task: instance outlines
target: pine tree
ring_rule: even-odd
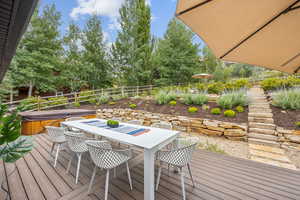
[[[63,39],[65,50],[64,69],[63,69],[61,74],[60,74],[62,82],[61,86],[62,85],[65,85],[73,91],[77,91],[81,89],[82,87],[87,86],[88,86],[88,76],[89,74],[87,73],[86,66],[83,61],[83,53],[81,44],[82,40],[82,33],[79,27],[73,22],[69,23],[68,31]]]
[[[33,16],[29,27],[20,44],[15,57],[16,66],[11,69],[12,78],[18,86],[28,86],[29,88],[28,96],[31,96],[33,88],[37,88],[38,90],[43,92],[50,91],[54,91],[56,88],[56,78],[55,74],[58,74],[61,67],[61,58],[62,46],[60,41],[58,28],[60,24],[60,13],[56,11],[55,5],[51,5],[45,7],[41,16],[38,16],[38,10],[36,10]]]
[[[155,53],[155,62],[158,68],[157,71],[158,80],[156,80],[156,84],[170,84],[185,83],[190,82],[192,76],[199,68],[199,45],[193,43],[193,38],[194,34],[190,30],[186,28],[184,24],[175,19],[173,19],[169,22],[167,30],[163,38],[158,43],[157,49]]]
[[[123,83],[130,85],[142,85],[146,84],[151,83],[152,79],[151,76],[152,66],[151,60],[153,49],[153,39],[151,35],[151,14],[150,7],[146,4],[145,0],[126,0],[120,10],[120,22],[121,29],[118,33],[117,39],[116,40],[112,47],[112,64],[117,72],[120,72],[120,78]]]
[[[83,48],[84,46],[83,55],[84,65],[87,65],[84,69],[87,74],[86,80],[92,88],[100,88],[110,86],[112,83],[112,77],[111,68],[107,59],[106,46],[104,42],[100,19],[94,15],[87,20],[86,26],[83,32],[82,42]]]

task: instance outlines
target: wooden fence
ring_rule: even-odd
[[[57,107],[73,105],[76,103],[82,103],[91,101],[96,100],[100,97],[105,95],[106,96],[112,97],[117,95],[123,97],[127,97],[138,96],[145,93],[150,93],[154,89],[158,87],[151,85],[147,85],[145,86],[126,86],[114,88],[105,88],[94,90],[89,90],[78,92],[74,92],[60,95],[50,96],[45,96],[43,97],[37,96],[36,103],[28,104],[25,106],[33,109],[28,109],[28,111],[45,110]],[[10,110],[14,109],[25,100],[12,101],[4,103],[9,106]],[[57,97],[63,97],[66,99],[60,99]]]

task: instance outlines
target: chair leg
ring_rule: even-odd
[[[117,176],[117,172],[116,168],[118,167],[115,167],[114,170],[114,178],[118,177]]]
[[[184,173],[182,168],[181,171],[181,184],[182,190],[183,200],[186,200],[185,188],[184,177]]]
[[[58,144],[57,146],[56,155],[55,156],[54,167],[56,167],[58,157],[60,149],[61,144]]]
[[[190,166],[189,162],[187,165],[190,177],[192,181],[193,187],[195,187],[194,179],[193,178]]]
[[[56,143],[53,143],[51,149],[51,154],[53,154],[54,148]]]
[[[75,156],[76,155],[71,155],[71,157],[68,164],[66,171],[67,175],[68,174],[71,166],[72,161]]]
[[[105,190],[105,200],[109,199],[108,198],[108,193],[109,179],[109,168],[107,171],[106,177]]]
[[[95,166],[93,172],[90,182],[88,190],[88,193],[89,195],[92,187],[92,183],[93,184],[97,169],[97,166]]]
[[[158,189],[160,180],[161,172],[161,165],[160,163],[158,170],[158,172],[156,184],[156,192]]]
[[[132,183],[131,176],[129,168],[128,162],[126,162],[127,173],[130,186],[130,190],[132,190]]]
[[[79,173],[80,169],[81,159],[82,154],[80,152],[78,155],[78,161],[77,165],[76,178],[75,183],[77,184],[78,183]]]

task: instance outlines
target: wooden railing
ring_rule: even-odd
[[[116,95],[124,97],[127,97],[138,96],[146,92],[150,93],[157,86],[151,85],[148,85],[144,86],[125,86],[113,88],[105,88],[94,90],[89,90],[78,92],[74,92],[61,95],[49,96],[40,97],[40,96],[34,97],[37,98],[36,103],[28,104],[25,106],[30,107],[34,107],[33,109],[29,109],[28,111],[43,110],[52,109],[50,108],[65,106],[72,105],[75,103],[82,103],[87,102],[92,100],[96,100],[100,97],[106,95],[110,97],[112,97]],[[4,103],[10,107],[10,111],[14,109],[24,101],[24,98],[23,100],[13,101],[8,102]],[[65,97],[65,100],[63,99],[47,100],[51,98],[55,98],[57,97]],[[87,95],[81,96],[84,92],[85,94],[89,93],[92,95]],[[66,103],[59,103],[63,101]]]

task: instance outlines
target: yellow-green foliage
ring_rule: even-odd
[[[38,99],[38,97],[29,97],[27,98],[22,100],[20,104],[20,105],[23,109],[24,110],[34,110],[38,109],[38,102],[39,100],[40,104],[40,107],[41,109],[48,106],[47,100],[46,99],[42,99],[38,100]]]
[[[225,87],[223,83],[219,82],[216,82],[208,84],[207,88],[207,92],[211,94],[218,94],[224,91]]]
[[[170,101],[169,104],[169,105],[174,106],[178,103],[177,102],[173,100],[174,101]]]
[[[111,105],[115,105],[117,103],[115,102],[110,102],[107,104]]]
[[[274,78],[268,78],[262,81],[261,80],[261,85],[263,89],[267,91],[269,90],[273,90],[285,88],[289,88],[295,86],[300,85],[300,78],[298,78],[294,76],[290,76],[286,79],[278,77]]]
[[[128,106],[132,109],[136,108],[138,106],[135,104],[131,104]]]
[[[236,111],[240,113],[243,112],[244,112],[244,107],[242,106],[237,106],[235,109]]]
[[[228,90],[236,90],[244,88],[250,88],[251,86],[251,84],[250,84],[248,79],[239,79],[225,83],[225,89]]]
[[[48,102],[49,101],[48,105],[52,106],[54,105],[58,105],[67,104],[68,102],[68,98],[63,96],[56,96],[58,97],[54,97],[48,98]],[[52,101],[54,102],[51,102]]]
[[[299,121],[294,124],[299,128],[300,128],[300,121]]]
[[[80,103],[78,102],[74,102],[73,105],[75,107],[80,107]]]
[[[194,107],[189,107],[188,110],[188,112],[193,113],[198,112],[198,108]]]
[[[92,99],[95,99],[94,93],[95,95],[94,91],[90,91],[86,90],[87,91],[82,91],[79,93],[78,100],[81,101],[88,101]]]
[[[231,110],[228,110],[224,111],[224,116],[227,117],[235,117],[236,114],[235,111]]]
[[[219,108],[212,108],[211,110],[211,114],[217,115],[221,114],[221,109]]]

